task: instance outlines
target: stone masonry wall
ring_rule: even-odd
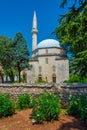
[[[87,96],[87,84],[79,84],[75,83],[71,84],[67,84],[63,83],[65,84],[61,84],[61,88],[62,92],[61,90],[61,96],[64,101],[67,101],[69,97],[70,94],[79,95],[86,94]]]
[[[5,93],[3,94],[8,93],[12,96],[11,97],[15,98],[19,96],[18,95],[25,93],[27,93],[31,95],[32,96],[36,96],[43,92],[43,91],[48,90],[52,91],[53,84],[0,84],[0,93]]]
[[[19,95],[25,93],[27,93],[31,95],[32,96],[37,96],[41,93],[46,90],[54,93],[58,94],[65,103],[67,101],[70,94],[87,94],[87,84],[0,84],[0,93],[5,93],[3,94],[8,93],[10,94],[12,98],[17,98],[18,96]]]

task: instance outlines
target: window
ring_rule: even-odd
[[[42,67],[40,65],[39,67],[39,73],[43,72],[42,71]]]
[[[52,78],[53,83],[56,83],[56,75],[54,74],[53,73]]]
[[[54,65],[53,67],[53,72],[57,71],[56,70],[56,67]]]
[[[48,58],[46,58],[46,64],[48,64]]]
[[[42,80],[42,76],[43,75],[39,74],[38,79],[41,80]]]
[[[48,49],[46,49],[46,54],[48,54]]]

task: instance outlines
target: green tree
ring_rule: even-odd
[[[10,73],[13,73],[13,68],[12,64],[13,58],[13,51],[12,46],[13,42],[12,39],[10,39],[4,36],[0,36],[0,63],[2,67],[2,71],[1,69],[0,74],[2,78],[2,82],[4,82],[3,75],[3,71],[4,73],[4,74],[8,76],[12,79],[12,77],[14,82],[14,75],[10,75]],[[8,70],[8,74],[7,72]]]
[[[25,68],[29,68],[29,52],[26,41],[25,40],[22,34],[23,33],[18,32],[15,37],[14,40],[13,46],[14,50],[14,65],[17,69],[19,77],[19,82],[21,82],[21,71],[25,69]]]
[[[0,77],[2,81],[2,83],[4,83],[3,72],[2,71],[2,67],[0,70]]]
[[[74,0],[74,2],[72,6],[72,7],[69,8],[69,12],[64,15],[60,18],[60,23],[59,27],[56,28],[54,32],[59,40],[60,40],[60,44],[61,42],[63,46],[64,45],[69,46],[70,50],[72,53],[74,58],[73,59],[73,64],[74,62],[77,63],[73,65],[75,65],[75,71],[76,69],[75,73],[79,72],[77,73],[82,76],[87,76],[87,66],[86,68],[87,64],[87,0]],[[67,0],[63,0],[61,6],[63,6],[63,8],[66,3],[68,4],[70,2]]]

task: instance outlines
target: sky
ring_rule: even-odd
[[[0,36],[5,36],[10,38],[14,38],[17,32],[21,32],[26,40],[27,42],[28,47],[31,52],[32,36],[31,32],[32,28],[32,23],[34,11],[36,11],[37,18],[38,36],[38,43],[43,40],[46,39],[50,38],[54,38],[55,40],[55,36],[51,34],[59,24],[58,20],[60,17],[60,15],[62,15],[66,13],[67,11],[67,9],[60,8],[60,5],[62,0],[0,0]]]

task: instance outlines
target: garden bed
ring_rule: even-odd
[[[32,109],[26,109],[28,110],[17,111],[16,114],[10,117],[8,117],[0,119],[0,130],[87,130],[87,126],[78,118],[77,118],[70,116],[66,115],[64,110],[62,110],[59,120],[52,122],[43,122],[43,124],[33,124],[32,121],[31,117]]]

